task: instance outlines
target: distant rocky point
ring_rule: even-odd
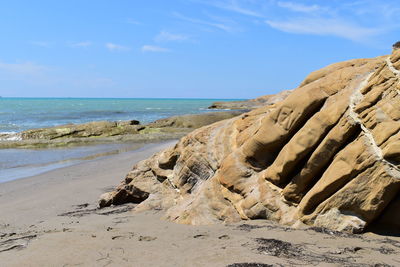
[[[391,55],[368,59],[356,59],[334,64],[312,73],[294,90],[278,103],[258,108],[239,116],[197,129],[183,138],[173,147],[137,164],[116,189],[103,195],[100,200],[101,207],[128,202],[139,203],[134,211],[154,209],[164,210],[166,219],[187,224],[205,224],[254,219],[273,220],[290,226],[309,225],[356,233],[364,231],[369,226],[376,226],[381,229],[400,229],[400,49],[394,49]]]
[[[291,92],[291,90],[286,90],[279,93],[272,95],[267,95],[259,97],[255,99],[246,100],[240,101],[226,101],[216,102],[212,104],[209,108],[210,109],[215,109],[242,110],[250,110],[258,108],[265,106],[272,105],[276,103],[285,99]]]
[[[392,45],[393,49],[399,49],[400,47],[400,41],[396,42],[394,45],[393,43],[393,47]]]

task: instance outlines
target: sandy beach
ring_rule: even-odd
[[[164,143],[147,145],[141,149],[91,161],[55,170],[40,175],[1,184],[0,192],[0,266],[230,266],[291,266],[296,265],[311,266],[398,266],[400,262],[398,256],[400,252],[400,237],[385,237],[369,233],[362,235],[351,235],[318,228],[294,229],[263,220],[246,221],[225,225],[192,226],[177,224],[163,220],[161,211],[134,213],[130,211],[134,204],[129,204],[101,209],[97,209],[97,200],[100,194],[109,190],[123,178],[135,162],[148,157],[154,153],[175,143],[172,141]],[[261,265],[251,265],[247,263],[258,263]]]

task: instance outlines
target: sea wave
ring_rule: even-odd
[[[159,107],[147,107],[144,109],[149,110],[173,110],[173,108]]]
[[[20,136],[16,135],[14,136],[12,136],[4,139],[7,141],[21,141],[22,139]]]
[[[77,113],[86,114],[91,114],[95,115],[102,114],[100,115],[107,114],[113,115],[116,114],[124,114],[129,113],[131,112],[124,111],[120,111],[104,110],[90,110],[92,111],[87,111],[79,112]]]
[[[98,110],[98,111],[94,110],[96,111],[81,111],[64,113],[46,114],[37,114],[39,115],[35,117],[39,121],[49,121],[70,120],[74,120],[87,119],[85,118],[92,119],[105,119],[112,118],[117,116],[126,115],[132,114],[132,112],[122,111],[102,111]]]
[[[20,141],[22,140],[21,136],[17,132],[11,131],[2,131],[4,132],[0,132],[0,141]]]

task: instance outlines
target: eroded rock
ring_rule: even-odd
[[[135,210],[158,209],[165,210],[165,218],[176,222],[190,224],[205,224],[237,221],[243,219],[269,219],[288,225],[300,225],[304,223],[313,226],[358,233],[380,218],[381,228],[388,224],[400,230],[400,223],[391,213],[397,208],[400,194],[400,145],[400,88],[400,49],[394,49],[392,55],[368,59],[358,59],[334,64],[312,73],[290,94],[283,100],[273,105],[261,107],[235,118],[218,122],[196,130],[181,139],[175,146],[137,164],[113,194],[125,190],[126,186],[133,186],[149,193],[149,197],[137,206]]]

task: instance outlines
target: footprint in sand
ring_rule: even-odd
[[[210,235],[206,234],[200,234],[193,236],[193,238],[200,239],[204,239],[208,237]]]
[[[217,238],[221,240],[227,240],[231,238],[227,235],[222,235]]]
[[[129,232],[129,233],[125,235],[121,235],[113,236],[111,238],[112,240],[121,239],[131,239],[133,238],[135,234],[133,232]],[[139,241],[141,241],[140,239]]]

